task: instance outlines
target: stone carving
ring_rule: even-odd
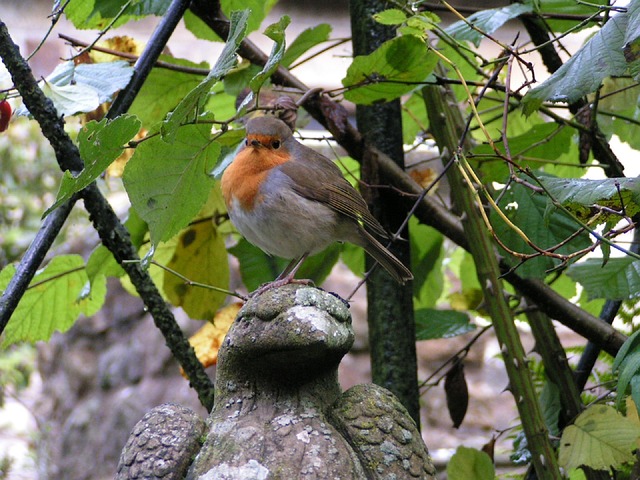
[[[287,285],[264,293],[248,301],[239,313],[220,350],[216,382],[216,401],[209,418],[205,441],[185,477],[194,480],[334,479],[435,479],[435,471],[425,445],[413,421],[398,400],[384,388],[372,384],[358,385],[342,393],[337,378],[338,365],[353,343],[354,338],[349,311],[344,301],[331,294],[315,288]],[[154,464],[147,440],[145,446],[137,444],[146,427],[166,429],[164,425],[143,420],[136,426],[121,458],[118,478],[185,478],[183,469],[170,476],[133,476],[133,466]],[[174,455],[175,447],[160,442],[156,456],[166,462]],[[195,442],[200,436],[198,422],[180,414],[191,427],[180,427],[180,432],[192,427]],[[179,457],[193,459],[192,443]],[[174,437],[169,431],[165,436],[170,441]],[[171,459],[178,466],[183,460]]]

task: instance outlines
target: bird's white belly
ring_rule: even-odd
[[[270,254],[287,259],[297,258],[306,253],[314,254],[322,250],[334,241],[339,240],[336,236],[336,224],[340,222],[338,214],[326,206],[318,202],[306,199],[292,192],[282,192],[277,195],[269,195],[269,200],[259,203],[251,210],[243,210],[236,199],[232,199],[229,211],[230,218],[238,231],[251,243]]]

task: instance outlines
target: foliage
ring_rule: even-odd
[[[640,190],[636,178],[595,178],[615,175],[621,167],[609,143],[614,135],[639,150],[640,0],[632,0],[626,9],[613,8],[603,1],[539,0],[479,11],[446,27],[435,12],[402,2],[375,14],[375,20],[398,34],[369,55],[354,58],[344,73],[342,87],[323,96],[322,108],[307,109],[324,120],[354,157],[340,160],[349,180],[358,181],[357,149],[344,140],[349,130],[340,127],[343,115],[333,98],[367,106],[396,100],[401,103],[404,143],[415,150],[433,149],[434,117],[428,110],[428,89],[439,87],[451,110],[462,114],[460,125],[447,125],[457,135],[458,151],[440,150],[451,182],[455,171],[473,197],[475,211],[463,213],[450,205],[447,189],[431,185],[440,169],[418,162],[401,180],[431,191],[424,203],[444,209],[451,229],[416,209],[409,218],[417,340],[451,337],[474,331],[477,317],[488,317],[486,287],[477,280],[487,264],[465,251],[469,246],[452,232],[472,215],[490,235],[502,272],[541,287],[547,296],[559,295],[572,320],[577,306],[582,324],[593,321],[594,301],[633,300],[640,296],[639,253],[623,237],[633,231],[640,211]],[[19,121],[14,120],[0,136],[0,154],[14,167],[2,170],[2,263],[15,260],[26,246],[19,234],[32,239],[37,222],[25,222],[16,211],[19,204],[27,204],[26,210],[49,214],[102,179],[116,161],[125,164],[121,185],[132,204],[126,224],[133,245],[164,299],[196,319],[211,320],[225,302],[230,276],[228,253],[237,258],[243,283],[249,291],[277,276],[287,261],[270,257],[235,235],[219,192],[218,176],[233,157],[244,136],[241,118],[271,95],[274,78],[283,83],[281,67],[294,67],[331,42],[332,26],[322,23],[307,29],[290,42],[286,31],[293,19],[285,15],[270,26],[261,25],[275,2],[224,0],[220,6],[231,21],[222,52],[207,65],[163,54],[163,68],[154,67],[128,113],[107,119],[93,111],[127,87],[134,70],[125,61],[64,61],[39,85],[64,117],[88,113],[74,135],[85,169],[61,173],[56,197],[51,167],[40,165],[37,178],[20,163],[32,160],[21,148]],[[87,260],[76,254],[57,254],[37,273],[4,332],[3,344],[47,340],[53,332],[67,330],[80,315],[91,315],[103,306],[107,277],[118,277],[133,294],[132,284],[105,246],[98,246]],[[545,423],[553,435],[560,435],[559,462],[565,468],[619,469],[628,461],[640,431],[612,407],[596,403],[574,418],[562,418],[567,391],[549,382],[537,382]],[[73,0],[65,6],[65,15],[78,28],[107,29],[150,15],[164,15],[170,1]],[[628,396],[640,405],[638,336],[634,333],[619,351],[611,371],[618,374],[616,409],[622,411]],[[307,260],[299,274],[321,284],[339,258],[359,276],[364,271],[363,251],[351,245],[336,245]],[[461,446],[446,469],[450,478],[492,478],[495,474],[489,455]],[[550,65],[566,36],[579,32],[588,25],[596,27],[582,47],[545,79],[541,67],[531,67],[531,57],[539,52]],[[530,34],[544,34],[551,40],[533,45],[520,38],[504,43],[496,38],[506,22],[521,20]],[[504,295],[514,316],[532,307],[525,286],[493,285],[495,294]],[[272,42],[271,52],[259,61],[245,50],[248,34],[260,28]],[[220,42],[220,36],[192,11],[185,16],[185,24],[199,38]],[[537,458],[524,432],[518,442],[516,455],[528,462]],[[0,290],[5,291],[17,267],[8,264],[0,274]],[[20,97],[3,76],[0,87],[17,107]],[[28,176],[46,195],[36,195],[19,181]],[[499,58],[484,58],[486,42],[499,46]],[[523,402],[533,411],[538,399],[526,394]],[[605,345],[615,332],[610,328],[608,337],[590,338]],[[538,309],[545,310],[551,302],[537,300]],[[561,321],[569,323],[558,311],[549,309]],[[235,102],[241,90],[247,94],[243,101]],[[476,337],[459,354],[465,356]],[[15,113],[28,115],[24,104]],[[48,150],[34,156],[52,156]]]

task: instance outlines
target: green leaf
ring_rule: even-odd
[[[228,17],[232,15],[234,11],[247,9],[250,13],[247,25],[247,33],[255,31],[259,29],[268,14],[277,2],[277,0],[221,0],[220,5],[222,10]]]
[[[118,18],[112,26],[112,29],[134,20],[139,20],[150,15],[163,16],[170,4],[172,0],[148,0],[140,1],[118,0],[71,0],[65,9],[65,14],[77,29],[103,29],[111,24],[111,23],[117,16]]]
[[[636,107],[640,93],[640,85],[630,77],[620,77],[612,78],[608,77],[603,81],[603,85],[599,92],[598,111],[597,121],[599,127],[609,140],[614,134],[619,137],[622,142],[626,142],[635,150],[640,150],[640,112]]]
[[[285,268],[289,264],[289,260],[271,256],[250,243],[243,238],[234,246],[227,250],[240,261],[240,271],[244,285],[249,291],[253,291],[263,284],[273,281]],[[296,278],[303,279],[311,279],[316,285],[320,285],[328,275],[339,258],[341,246],[336,243],[323,251],[306,259],[296,274]]]
[[[620,369],[617,386],[616,401],[616,408],[620,409],[624,401],[627,394],[627,389],[633,378],[640,378],[640,352],[636,351],[625,357]]]
[[[123,181],[133,207],[140,216],[148,224],[153,245],[168,240],[188,224],[199,211],[208,198],[209,193],[215,182],[209,173],[217,161],[221,150],[220,143],[210,141],[210,125],[191,125],[181,127],[177,132],[174,144],[168,144],[157,136],[153,137],[139,145],[124,170]]]
[[[481,10],[467,17],[466,22],[461,20],[454,23],[444,30],[458,41],[471,41],[476,47],[480,47],[480,43],[486,36],[479,32],[481,31],[490,35],[500,28],[507,22],[525,13],[529,13],[533,11],[533,5],[529,3],[514,3],[505,7]],[[469,24],[473,25],[476,29],[472,28]]]
[[[577,2],[574,0],[537,0],[534,4],[537,12],[548,18],[545,18],[545,25],[549,26],[554,32],[564,32],[571,28],[575,28],[580,24],[582,19],[594,15],[600,11],[599,6],[607,7],[609,4],[608,0],[594,0],[587,2]],[[564,16],[569,15],[575,16],[576,20],[557,20],[552,17],[560,15]],[[581,28],[588,28],[592,26],[593,22],[586,22]]]
[[[449,338],[467,333],[476,329],[476,326],[470,322],[469,316],[465,313],[452,310],[426,309],[420,309],[415,311],[416,330],[416,340],[424,340],[445,338]]]
[[[209,41],[218,42],[222,42],[223,40],[201,19],[197,16],[189,9],[184,13],[183,19],[185,26],[196,38]]]
[[[104,119],[99,122],[91,121],[83,127],[78,136],[79,150],[84,163],[85,167],[77,176],[73,176],[69,170],[64,173],[55,203],[43,214],[45,216],[72,197],[72,195],[88,186],[118,157],[123,153],[125,146],[138,132],[140,128],[140,121],[135,117],[128,115],[122,115],[113,120]]]
[[[413,145],[417,138],[422,138],[429,128],[429,122],[424,101],[420,92],[416,92],[411,95],[407,101],[402,104],[402,118],[403,142],[407,145]]]
[[[637,407],[640,403],[640,375],[638,375],[640,367],[640,329],[627,338],[627,339],[619,350],[616,356],[611,370],[615,373],[621,370],[618,377],[616,405],[619,409],[622,403],[626,397],[628,385],[631,385],[632,398]]]
[[[388,9],[373,15],[374,20],[379,23],[385,25],[399,25],[403,23],[407,20],[407,16],[402,10],[396,9]]]
[[[589,299],[601,298],[615,300],[631,299],[640,296],[640,261],[636,260],[631,257],[624,257],[620,258],[612,258],[604,265],[601,259],[593,258],[571,265],[566,274],[583,286],[587,293]]]
[[[288,67],[303,54],[320,43],[328,41],[332,28],[329,24],[319,24],[319,25],[306,29],[297,36],[286,50],[280,63],[285,67]]]
[[[153,261],[163,266],[169,263],[173,257],[180,237],[176,235],[166,242],[162,242],[154,246],[153,257]],[[153,263],[149,263],[147,271],[152,281],[158,289],[163,299],[168,300],[164,291],[165,269]],[[139,296],[135,286],[132,283],[129,276],[120,277],[120,283],[127,292],[134,296]],[[148,258],[151,245],[147,237],[146,242],[142,244],[138,251],[139,258]]]
[[[535,170],[544,165],[546,161],[552,162],[558,160],[561,155],[569,152],[573,141],[573,129],[550,122],[533,125],[523,133],[508,137],[509,151],[512,159],[523,169],[528,168]],[[490,164],[490,168],[482,167],[483,181],[487,183],[495,181],[504,183],[510,174],[509,167],[503,159],[495,155],[493,148],[487,144],[481,144],[473,149],[473,156],[468,157],[470,161],[478,165]],[[503,141],[493,143],[502,154],[506,156],[506,150]]]
[[[24,341],[32,342],[49,339],[54,331],[64,332],[72,326],[80,314],[93,315],[102,307],[106,293],[106,283],[103,277],[94,282],[90,287],[83,259],[78,255],[60,255],[53,258],[47,266],[36,274],[30,286],[24,295],[6,327],[3,347],[15,342]],[[15,272],[15,266],[9,265],[0,272],[0,291],[4,291]]]
[[[492,461],[487,453],[471,448],[460,446],[452,457],[447,466],[447,476],[448,480],[490,480],[495,478],[495,470]]]
[[[267,36],[275,42],[268,59],[263,68],[258,74],[253,77],[249,83],[251,90],[255,93],[259,91],[264,82],[268,80],[278,67],[284,55],[285,49],[285,31],[291,20],[289,16],[285,15],[278,22],[268,26],[264,33]]]
[[[109,277],[121,277],[125,275],[125,272],[115,259],[112,254],[104,245],[100,244],[93,251],[87,261],[86,269],[89,281],[93,283],[94,280],[100,276]]]
[[[421,39],[412,35],[406,35],[385,42],[374,52],[368,55],[355,57],[348,69],[346,77],[342,81],[343,85],[348,88],[344,95],[346,99],[358,104],[370,104],[380,102],[388,102],[410,91],[416,87],[416,83],[423,82],[432,71],[438,60]]]
[[[591,217],[593,205],[597,205],[618,211],[625,210],[625,215],[632,216],[640,210],[640,178],[612,178],[599,180],[581,179],[572,178],[568,179],[545,177],[539,177],[540,182],[548,190],[549,194],[578,217],[585,220]],[[602,223],[610,219],[619,220],[620,215],[603,212],[600,218]]]
[[[558,423],[562,406],[560,398],[560,389],[556,384],[548,380],[547,379],[542,389],[539,400],[544,420],[550,434],[557,437],[560,433],[560,431]]]
[[[217,81],[234,67],[237,61],[236,54],[238,47],[245,35],[249,11],[245,10],[239,12],[232,12],[230,30],[227,41],[215,65],[204,80],[184,97],[162,125],[161,131],[164,140],[171,143],[175,140],[177,131],[190,114],[194,116],[202,110],[212,87]]]
[[[561,438],[559,453],[559,465],[567,470],[581,466],[587,466],[595,470],[605,470],[616,469],[626,463],[634,461],[633,451],[637,448],[636,441],[640,435],[640,427],[619,414],[613,407],[602,405],[595,405],[590,407],[578,416],[574,424],[566,427]]]
[[[597,90],[605,77],[623,75],[628,67],[622,52],[624,40],[624,35],[629,19],[628,14],[620,14],[613,17],[572,57],[566,62],[550,77],[541,84],[528,92],[522,101],[525,114],[529,114],[538,109],[544,101],[573,103],[582,97]]]
[[[202,81],[202,77],[194,74],[163,68],[153,68],[128,112],[138,116],[145,128],[149,129],[161,120],[192,90]],[[183,59],[179,59],[166,55],[162,55],[159,60],[181,67],[192,67],[206,69],[210,67],[205,63],[197,64]]]
[[[640,350],[640,330],[639,330],[630,335],[619,350],[616,356],[612,367],[612,371],[617,371],[626,357],[633,353]]]
[[[521,229],[532,242],[539,248],[546,249],[553,247],[565,241],[575,233],[579,228],[578,224],[568,215],[557,209],[549,210],[549,201],[547,197],[534,192],[520,184],[512,184],[502,197],[499,205],[503,212],[512,223]],[[516,231],[503,220],[496,212],[492,211],[490,217],[493,226],[498,237],[507,247],[516,252],[528,254],[535,252]],[[528,278],[544,278],[549,270],[557,266],[560,260],[550,258],[546,256],[539,256],[527,260],[519,266],[517,272],[521,275]],[[591,245],[590,238],[586,232],[582,232],[554,252],[561,254],[568,254]],[[519,265],[520,259],[505,252],[505,260],[512,266]]]
[[[444,237],[436,230],[423,224],[419,224],[416,219],[412,218],[409,225],[411,253],[411,270],[414,275],[414,308],[417,309],[434,307],[443,290],[443,280],[442,263],[444,259]]]

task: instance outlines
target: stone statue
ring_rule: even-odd
[[[435,471],[425,445],[415,424],[399,401],[386,389],[372,384],[358,385],[342,393],[337,380],[337,365],[350,348],[354,339],[349,311],[344,301],[331,294],[315,288],[289,285],[269,290],[247,302],[229,331],[220,350],[217,371],[215,404],[207,424],[206,440],[186,473],[183,458],[193,459],[193,446],[202,436],[202,424],[182,412],[178,416],[189,424],[177,430],[194,432],[189,445],[181,435],[167,431],[156,436],[167,440],[157,442],[157,452],[152,455],[149,440],[154,434],[145,431],[146,425],[153,429],[166,429],[159,421],[150,422],[148,416],[165,415],[154,410],[138,423],[122,453],[117,478],[182,478],[204,480],[330,479],[435,479]],[[151,467],[157,461],[156,469],[171,464],[177,466],[171,476],[144,475],[141,463]],[[176,437],[179,445],[176,449],[170,443]],[[181,456],[173,453],[184,448]],[[177,427],[166,423],[167,429]]]

